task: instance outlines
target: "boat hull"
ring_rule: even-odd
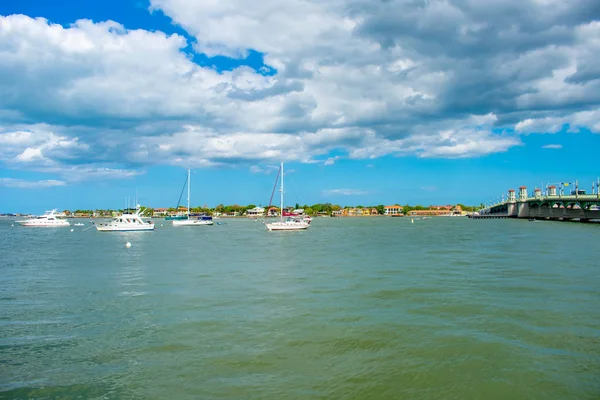
[[[307,224],[301,223],[293,224],[279,223],[275,222],[277,223],[269,223],[265,224],[267,230],[272,231],[292,231],[305,230],[310,226]]]
[[[37,223],[33,221],[15,221],[18,223],[22,226],[31,227],[67,227],[71,224],[67,221],[57,221],[37,222]]]
[[[187,226],[195,226],[210,225],[214,225],[214,221],[200,220],[173,220],[172,223],[174,227]]]
[[[155,229],[154,224],[150,224],[137,226],[130,226],[108,225],[96,224],[96,230],[103,232],[119,232],[142,231],[152,231]]]

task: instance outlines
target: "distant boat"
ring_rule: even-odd
[[[94,223],[98,231],[108,232],[109,231],[150,231],[155,229],[153,222],[149,221],[147,222],[142,219],[141,214],[141,209],[139,205],[137,205],[135,214],[129,213],[125,211],[121,216],[115,217],[106,223]]]
[[[33,217],[25,220],[15,221],[23,226],[34,227],[61,227],[70,226],[70,222],[64,219],[60,219],[56,209],[50,211],[46,211],[44,215],[40,216]]]
[[[284,214],[282,211],[279,221],[270,223],[265,223],[266,229],[270,231],[282,231],[303,230],[307,229],[310,225],[310,221],[305,220],[302,216],[288,216],[284,219]],[[281,205],[280,210],[284,211],[284,166],[283,161],[280,166],[281,183],[280,184],[280,201]]]
[[[173,227],[186,226],[193,226],[210,225],[214,225],[212,217],[204,215],[192,218],[190,214],[190,208],[191,186],[191,172],[188,168],[187,187],[188,191],[187,202],[187,217],[184,219],[176,219],[172,220]]]

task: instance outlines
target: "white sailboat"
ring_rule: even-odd
[[[172,220],[173,227],[184,226],[195,226],[214,225],[212,217],[208,216],[202,216],[194,218],[190,218],[190,206],[191,184],[191,172],[188,168],[188,173],[187,186],[188,190],[187,203],[187,218],[179,220]]]
[[[284,165],[282,161],[280,168],[281,173],[280,196],[280,201],[281,205],[280,212],[280,220],[275,222],[269,223],[265,223],[266,229],[270,231],[287,231],[304,230],[308,228],[310,224],[310,221],[307,221],[302,218],[286,217],[285,220],[283,216],[284,204]]]

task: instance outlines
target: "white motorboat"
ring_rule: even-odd
[[[139,205],[137,205],[135,213],[124,213],[120,216],[114,218],[106,223],[94,223],[98,231],[150,231],[155,229],[154,223],[150,221],[147,222],[142,219],[141,214],[141,209]]]
[[[15,221],[23,226],[34,227],[61,227],[70,226],[69,221],[59,218],[59,213],[58,215],[56,208],[50,211],[46,211],[44,215],[31,218],[25,220]]]
[[[191,172],[188,168],[187,185],[188,190],[187,203],[187,219],[172,220],[173,227],[188,226],[193,226],[214,225],[212,217],[203,215],[194,217],[190,215],[190,206],[191,184]]]
[[[270,223],[265,223],[266,229],[270,231],[288,231],[303,230],[307,229],[310,225],[310,221],[303,218],[287,217],[284,219],[283,213],[282,211],[279,221],[274,222]],[[280,192],[280,198],[281,206],[280,210],[284,210],[284,165],[282,161],[280,168],[281,179]]]

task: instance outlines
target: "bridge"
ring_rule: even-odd
[[[510,189],[506,200],[500,201],[489,205],[470,217],[474,219],[505,218],[521,218],[589,222],[600,222],[600,185],[596,186],[596,193],[592,188],[592,194],[587,194],[576,185],[576,189],[571,194],[565,195],[561,191],[557,193],[556,186],[548,186],[546,193],[542,194],[541,189],[535,189],[532,196],[528,195],[527,187],[521,186],[517,197],[515,189]]]

